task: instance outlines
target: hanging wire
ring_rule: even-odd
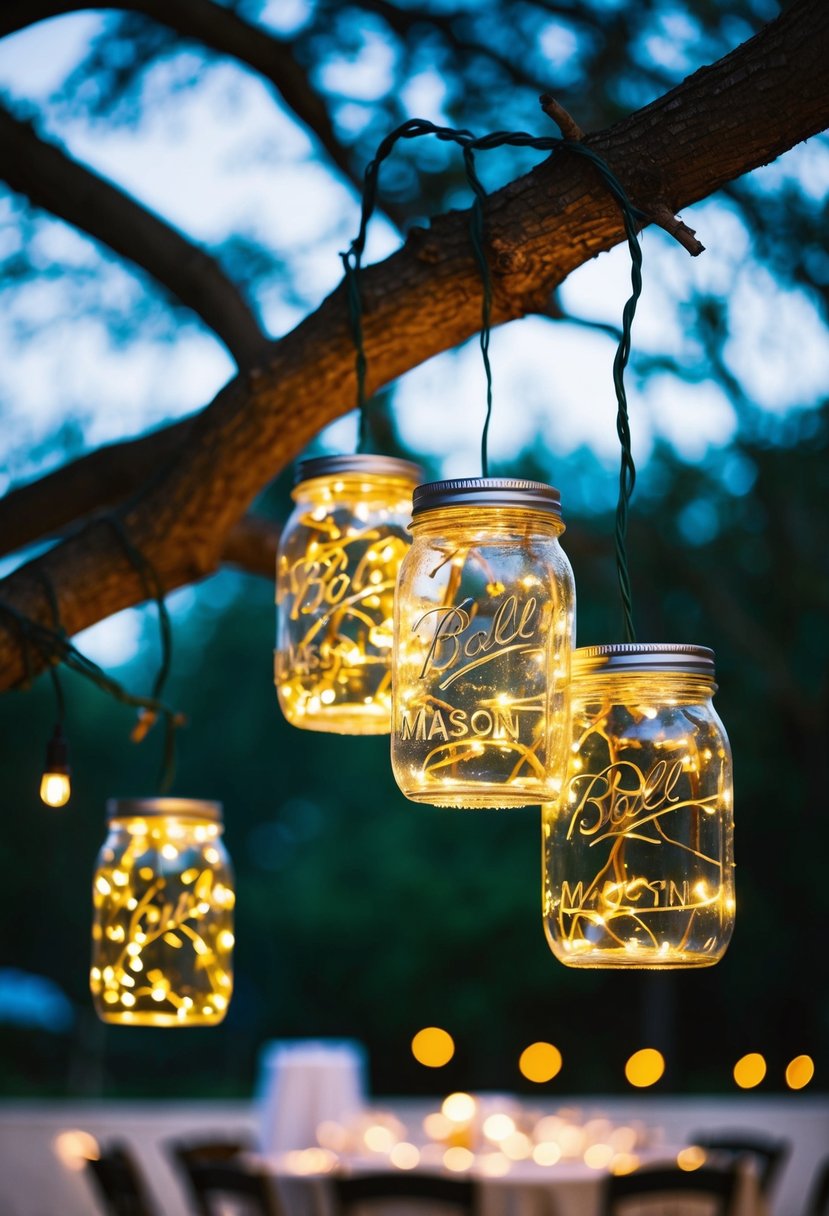
[[[53,654],[44,654],[43,658],[48,664],[56,701],[58,724],[62,725],[65,720],[65,699],[58,669],[60,660]],[[36,572],[39,581],[42,585],[48,601],[55,631],[62,637],[66,637],[61,622],[58,601],[52,581],[44,571],[38,570]]]
[[[464,144],[463,151],[466,176],[475,198],[470,212],[470,235],[473,251],[480,270],[482,282],[482,297],[480,343],[486,382],[486,412],[481,441],[481,477],[487,477],[489,468],[488,455],[488,436],[492,413],[492,376],[489,354],[491,327],[492,279],[485,246],[484,212],[483,207],[486,200],[486,193],[476,171],[473,147],[469,144]]]
[[[161,581],[153,565],[130,539],[122,522],[115,514],[109,514],[101,520],[112,527],[129,561],[139,575],[146,596],[157,604],[161,645],[161,659],[149,697],[133,694],[75,647],[68,637],[61,623],[57,598],[51,579],[41,570],[35,572],[46,593],[55,628],[43,625],[0,600],[0,613],[13,623],[20,637],[25,671],[24,686],[30,684],[33,670],[32,651],[36,650],[49,669],[58,703],[59,721],[64,719],[65,701],[57,667],[61,663],[122,703],[142,711],[151,723],[160,717],[164,723],[164,741],[162,763],[157,784],[160,795],[169,791],[175,775],[175,732],[182,722],[182,716],[161,699],[170,670],[172,655],[172,627]]]
[[[112,527],[128,559],[140,577],[146,597],[155,601],[158,613],[161,648],[161,661],[152,688],[153,699],[159,699],[163,692],[170,670],[172,658],[172,627],[163,587],[155,568],[131,540],[120,518],[114,514],[108,514],[104,520]]]
[[[625,642],[635,641],[631,585],[627,554],[627,527],[630,499],[635,485],[636,473],[632,450],[624,372],[630,356],[632,323],[642,288],[642,255],[638,237],[638,225],[646,217],[633,206],[623,186],[605,160],[586,144],[554,136],[533,136],[524,132],[495,132],[478,138],[468,130],[438,126],[420,118],[406,122],[385,137],[365,172],[359,233],[346,253],[341,254],[345,272],[346,294],[356,354],[357,404],[360,414],[360,451],[366,450],[368,427],[365,393],[366,358],[363,344],[362,305],[359,280],[368,224],[376,205],[379,168],[399,140],[431,135],[442,141],[455,143],[463,149],[466,176],[474,195],[470,224],[470,237],[483,285],[481,338],[480,343],[487,385],[487,407],[481,446],[482,476],[488,476],[487,442],[492,409],[492,384],[489,352],[492,291],[491,274],[486,256],[483,204],[487,198],[475,167],[474,152],[512,146],[552,152],[569,151],[591,162],[620,209],[631,259],[631,294],[623,307],[621,335],[613,363],[613,381],[617,404],[616,428],[621,450],[619,486],[614,535],[618,586],[620,592]]]

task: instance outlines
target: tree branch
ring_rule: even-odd
[[[75,226],[147,272],[181,302],[194,311],[225,344],[240,368],[251,365],[268,342],[247,302],[213,257],[126,193],[76,161],[56,145],[38,138],[31,123],[18,119],[0,103],[0,175],[12,189],[26,196],[30,201]]]
[[[664,202],[658,201],[652,203],[648,212],[648,219],[667,232],[693,256],[697,256],[703,252],[705,248],[696,238],[695,231],[683,223]],[[539,100],[543,110],[559,128],[563,137],[569,141],[578,143],[585,139],[585,133],[565,108],[551,94],[543,94]]]
[[[232,380],[191,424],[178,457],[120,512],[125,527],[167,590],[210,573],[219,563],[227,535],[259,491],[326,424],[352,407],[355,389],[354,356],[342,286],[316,312],[271,349],[266,365]],[[824,86],[829,10],[820,0],[796,0],[780,18],[723,60],[694,74],[675,89],[588,142],[607,159],[641,210],[647,210],[654,191],[674,208],[692,203],[821,129],[829,122],[829,93]],[[554,157],[491,196],[484,219],[495,266],[492,322],[499,323],[538,309],[573,269],[623,238],[619,213],[589,164],[565,155]],[[362,281],[369,393],[429,357],[468,338],[480,325],[480,278],[469,246],[467,214],[455,212],[436,218],[429,231],[412,234],[404,247],[384,262],[366,270]],[[0,600],[46,623],[51,619],[39,574],[46,573],[56,590],[64,628],[71,634],[145,597],[139,577],[127,562],[110,526],[95,521],[0,583]],[[0,635],[0,688],[22,680],[24,664],[17,636],[4,629]]]
[[[362,176],[353,166],[348,149],[339,141],[324,101],[312,86],[305,70],[293,57],[288,43],[246,21],[229,8],[209,0],[45,0],[5,0],[0,13],[0,37],[52,17],[89,9],[128,11],[140,13],[219,54],[235,58],[269,81],[287,107],[318,140],[328,157],[360,194],[362,189]],[[380,206],[399,228],[403,218],[399,210],[384,203]]]
[[[28,484],[11,489],[0,501],[0,558],[39,541],[54,538],[76,521],[113,507],[127,498],[152,477],[158,474],[182,446],[192,421],[187,418],[138,438],[100,447]]]
[[[563,137],[571,142],[579,142],[584,139],[585,133],[565,108],[551,95],[545,93],[539,98],[542,109],[559,128]]]
[[[222,553],[222,562],[236,567],[248,573],[261,576],[273,580],[275,576],[277,550],[281,529],[276,521],[254,514],[246,514],[228,532]]]

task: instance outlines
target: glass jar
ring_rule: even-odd
[[[291,724],[307,729],[348,734],[382,734],[390,731],[392,626],[394,591],[399,565],[411,542],[406,528],[410,515],[413,488],[422,477],[422,469],[408,461],[371,455],[321,457],[300,463],[293,495],[296,505],[282,534],[277,559],[277,633],[275,657],[275,679],[281,711]]]
[[[582,648],[574,651],[572,683],[572,736],[568,774],[560,799],[543,807],[544,921],[548,941],[558,960],[573,967],[684,968],[712,965],[722,957],[731,936],[734,920],[732,769],[728,740],[711,702],[715,690],[713,653],[704,647],[672,644],[619,644]]]
[[[104,1021],[131,1025],[184,1026],[216,1024],[223,1020],[232,992],[233,909],[235,902],[232,871],[222,840],[222,811],[220,803],[168,797],[110,800],[108,807],[109,833],[98,858],[93,887],[94,920],[90,982],[96,1011]]]
[[[514,479],[478,478],[427,483],[415,491],[412,522],[413,544],[401,567],[395,608],[392,764],[397,784],[410,800],[448,807],[508,807],[539,803],[558,795],[566,762],[568,689],[575,597],[572,570],[557,540],[563,531],[558,491],[542,483]]]

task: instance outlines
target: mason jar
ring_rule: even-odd
[[[411,528],[414,542],[401,567],[395,604],[392,763],[397,784],[409,799],[438,806],[479,808],[520,806],[549,800],[559,793],[566,758],[568,690],[575,599],[573,574],[558,541],[563,529],[558,491],[543,483],[507,478],[477,478],[426,483],[415,490]]]
[[[559,798],[543,806],[544,925],[551,950],[560,961],[572,967],[679,968],[711,966],[723,956],[735,923],[732,766],[728,740],[711,701],[716,690],[713,652],[704,647],[678,644],[622,644],[585,647],[574,651],[572,682],[572,730],[567,778]]]
[[[407,530],[415,484],[422,479],[422,469],[409,461],[373,455],[325,456],[299,463],[293,497],[296,504],[280,540],[277,562],[275,679],[280,707],[287,720],[299,728],[348,734],[388,734],[391,714],[391,661],[394,589],[400,563],[411,542]]]
[[[98,857],[93,886],[92,964],[89,980],[97,1014],[106,1022],[153,1026],[187,1026],[217,1024],[223,1020],[232,992],[233,911],[235,900],[232,870],[222,840],[222,807],[217,802],[165,797],[108,801],[109,833]]]

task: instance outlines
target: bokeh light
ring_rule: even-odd
[[[516,1131],[516,1125],[512,1117],[503,1112],[497,1112],[488,1116],[483,1123],[482,1130],[485,1137],[496,1143],[504,1140]]]
[[[811,1057],[804,1054],[793,1058],[786,1067],[785,1076],[786,1083],[789,1088],[795,1090],[801,1089],[808,1085],[814,1077],[815,1067]]]
[[[474,1117],[476,1106],[475,1100],[471,1095],[461,1092],[456,1092],[447,1096],[442,1103],[442,1112],[445,1117],[454,1123],[467,1123]]]
[[[735,1063],[733,1071],[733,1078],[738,1087],[745,1089],[753,1088],[760,1084],[766,1076],[767,1068],[766,1062],[762,1054],[754,1052],[745,1054]]]
[[[562,1068],[562,1057],[560,1051],[552,1044],[545,1042],[536,1042],[524,1049],[519,1060],[519,1068],[521,1073],[526,1079],[536,1083],[544,1083],[554,1078]]]
[[[424,1066],[434,1068],[444,1067],[452,1058],[455,1051],[455,1046],[452,1036],[442,1028],[436,1027],[426,1027],[417,1032],[412,1040],[411,1047],[412,1053],[417,1061]]]
[[[420,1150],[413,1144],[406,1141],[402,1141],[393,1147],[389,1156],[390,1163],[397,1168],[405,1170],[413,1169],[420,1163]]]
[[[447,1149],[443,1156],[443,1163],[446,1169],[455,1172],[463,1172],[470,1169],[474,1161],[474,1154],[469,1150],[459,1146],[454,1146]]]
[[[552,1141],[542,1141],[535,1145],[532,1156],[537,1165],[548,1166],[556,1165],[561,1158],[561,1150],[558,1144]]]
[[[687,1172],[693,1171],[701,1167],[704,1163],[706,1159],[706,1153],[701,1147],[694,1145],[690,1145],[680,1150],[677,1155],[677,1164],[679,1168]]]
[[[627,1061],[625,1067],[625,1077],[631,1085],[638,1088],[648,1087],[659,1081],[664,1074],[665,1066],[664,1058],[658,1050],[651,1048],[643,1048],[632,1054]]]
[[[587,1147],[584,1153],[584,1162],[590,1168],[600,1170],[604,1170],[610,1163],[615,1154],[613,1148],[608,1144],[600,1143],[596,1143]]]
[[[57,1134],[53,1143],[54,1150],[61,1163],[67,1168],[74,1171],[80,1171],[85,1168],[89,1160],[98,1160],[100,1156],[99,1146],[95,1138],[87,1132],[77,1129],[70,1129]]]

